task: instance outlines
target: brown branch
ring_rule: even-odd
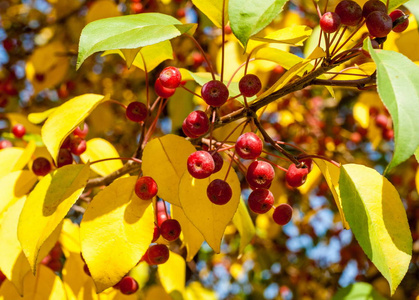
[[[133,161],[129,161],[121,168],[108,175],[107,176],[94,178],[89,180],[86,186],[86,190],[97,186],[108,185],[114,181],[116,179],[124,175],[129,173],[138,171],[141,169],[141,165]]]
[[[348,87],[364,88],[367,84],[374,83],[375,83],[376,79],[375,73],[373,73],[373,74],[365,78],[360,79],[356,80],[334,80],[328,79],[330,80],[324,79],[316,79],[312,81],[311,85],[335,86]]]

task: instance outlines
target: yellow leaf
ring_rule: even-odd
[[[200,282],[194,281],[196,282],[191,282],[186,289],[185,294],[185,300],[214,300],[218,299],[217,294],[213,291],[204,288]]]
[[[57,108],[48,118],[42,128],[42,139],[53,159],[56,160],[61,145],[65,139],[94,109],[97,105],[108,99],[102,95],[90,94],[85,94],[74,98],[66,102]]]
[[[118,153],[111,143],[106,140],[99,138],[95,138],[86,142],[86,151],[80,155],[81,160],[85,163],[99,160],[109,158],[118,158],[119,154]],[[101,176],[105,176],[121,168],[123,165],[122,161],[118,159],[113,159],[115,160],[111,160],[93,164],[91,165],[91,169]]]
[[[166,292],[172,296],[172,298],[178,298],[175,296],[179,296],[183,295],[185,287],[186,265],[185,261],[182,256],[172,252],[170,252],[169,258],[167,262],[163,264],[159,265],[158,270],[160,281]]]
[[[10,173],[14,168],[16,164],[24,153],[24,149],[16,147],[12,147],[8,148],[5,148],[0,150],[0,178]]]
[[[0,200],[0,216],[8,206],[12,205],[20,198],[26,195],[31,189],[37,180],[37,177],[30,171],[22,170],[24,171],[17,171],[0,178],[0,190],[2,194]]]
[[[80,253],[76,253],[70,252],[68,256],[66,256],[66,260],[62,271],[62,275],[64,286],[66,290],[68,298],[71,299],[76,299],[77,296],[87,280],[91,281],[90,277],[83,271],[84,263],[81,258]]]
[[[364,251],[384,277],[386,278],[390,286],[392,296],[408,270],[412,253],[412,238],[404,206],[396,189],[389,181],[375,170],[362,165],[347,164],[342,166],[339,181],[339,188],[344,212],[354,234]]]
[[[353,115],[355,120],[364,128],[368,128],[370,123],[369,109],[372,107],[380,108],[383,106],[381,101],[378,95],[378,93],[374,92],[365,92],[360,95],[353,108]]]
[[[187,160],[190,154],[196,151],[194,146],[184,138],[171,134],[162,137],[154,139],[147,144],[144,150],[142,160],[143,161],[142,170],[144,175],[152,177],[156,182],[158,186],[158,196],[168,202],[172,204],[180,206],[179,195],[179,183],[183,174],[187,168]]]
[[[24,287],[23,298],[20,297],[15,288],[11,282],[7,280],[1,285],[0,292],[0,300],[10,300],[14,299],[31,300],[48,300],[66,299],[65,291],[61,280],[54,272],[44,265],[39,265],[39,271],[36,276],[36,277],[32,274],[30,272],[25,276],[23,285]]]
[[[19,219],[18,236],[25,254],[31,266],[33,272],[35,273],[36,269],[36,263],[40,248],[47,239],[61,222],[72,206],[76,201],[82,192],[87,182],[90,171],[88,163],[87,165],[70,165],[62,167],[43,177],[28,197]]]
[[[239,249],[239,253],[243,255],[244,248],[250,243],[254,236],[256,232],[255,227],[249,213],[246,205],[242,199],[240,199],[240,203],[236,212],[233,218],[233,222],[239,232],[241,237]]]
[[[181,238],[183,243],[186,247],[187,252],[186,261],[191,261],[201,247],[202,243],[204,242],[204,238],[200,232],[188,219],[183,211],[183,208],[173,205],[175,206],[171,206],[172,217],[180,222],[181,228]]]
[[[333,164],[324,160],[320,159],[312,159],[319,168],[323,175],[332,193],[341,217],[342,223],[345,229],[351,229],[347,221],[346,221],[342,206],[342,204],[339,189],[339,184],[340,168]]]
[[[80,240],[80,229],[78,225],[74,223],[69,219],[65,218],[63,222],[63,225],[61,234],[59,238],[63,251],[66,257],[70,255],[72,251],[72,253],[78,253],[78,255],[81,251]]]
[[[180,202],[185,214],[188,218],[198,229],[202,234],[209,245],[216,253],[220,252],[221,241],[226,227],[233,217],[236,211],[240,201],[240,184],[236,174],[233,169],[229,172],[227,180],[232,190],[233,195],[229,202],[224,205],[214,205],[208,198],[206,191],[210,182],[215,179],[220,179],[224,180],[226,174],[229,166],[225,163],[220,171],[204,179],[195,179],[186,171],[182,177],[179,186],[179,194]]]
[[[306,195],[320,183],[321,177],[322,174],[319,168],[314,164],[311,171],[307,176],[306,182],[301,186],[297,189],[299,190],[301,194]]]
[[[303,45],[303,41],[307,39],[312,33],[312,29],[307,26],[301,25],[294,25],[294,26],[283,28],[273,32],[263,37],[252,37],[252,39],[265,42],[272,43],[283,43],[301,46]]]
[[[137,176],[118,179],[95,196],[84,214],[80,229],[80,234],[83,256],[88,266],[96,285],[97,292],[101,292],[114,285],[136,265],[146,251],[152,239],[154,228],[154,217],[151,202],[139,199],[134,192],[134,188]]]
[[[222,1],[224,0],[192,0],[192,3],[208,17],[214,24],[216,26],[220,28],[222,27],[222,10],[223,2],[225,2],[225,10],[224,15],[225,23],[223,24],[227,24],[228,20],[227,10],[228,6],[228,0]]]
[[[46,120],[56,109],[55,107],[45,111],[37,113],[31,113],[28,115],[28,119],[31,123],[35,124],[39,124]]]

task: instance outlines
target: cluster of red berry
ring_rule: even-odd
[[[320,25],[323,31],[327,33],[332,33],[337,31],[341,25],[350,26],[358,26],[364,18],[366,25],[371,36],[379,38],[384,38],[389,34],[392,29],[395,32],[402,32],[408,27],[409,21],[404,12],[398,9],[395,10],[388,15],[386,5],[379,0],[370,0],[365,3],[362,8],[355,2],[351,0],[342,0],[336,7],[334,12],[327,12],[320,18]]]

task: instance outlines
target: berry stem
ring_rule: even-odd
[[[224,179],[224,181],[227,181],[227,178],[233,163],[236,152],[236,150],[234,150],[232,154],[232,160],[231,158],[230,163]],[[248,122],[246,122],[241,131],[239,135],[239,136],[242,135],[246,127]]]
[[[346,26],[343,26],[343,29],[331,53],[332,55],[334,54],[336,49],[344,35],[345,31],[347,30],[348,26],[344,25]],[[337,35],[338,31],[334,34]]]
[[[118,101],[110,99],[106,101],[109,102],[117,104],[122,107],[126,110],[127,108],[127,106],[123,104]]]
[[[359,30],[363,25],[364,25],[365,21],[366,20],[362,21],[359,25],[354,31],[342,44],[337,50],[332,52],[332,56],[340,50],[341,50],[343,46],[347,44],[351,39]],[[337,47],[337,44],[336,45]]]
[[[110,158],[102,159],[90,162],[90,165],[107,161],[114,160],[119,160],[117,159],[124,160],[130,160],[138,163],[140,164],[143,162],[140,159],[132,157],[113,157],[115,158]]]
[[[231,135],[240,127],[243,123],[247,123],[248,121],[249,120],[245,120],[241,122],[227,135],[227,136],[218,146],[214,151],[215,152],[217,152],[226,142]],[[210,139],[210,142],[211,143],[213,142]],[[212,144],[210,144],[210,148],[211,150],[211,145]],[[244,128],[247,125],[245,124]]]
[[[274,163],[268,159],[267,159],[263,157],[259,157],[259,159],[265,161],[269,163],[273,166],[276,167],[281,170],[285,172],[287,172],[287,169]]]
[[[194,92],[187,88],[183,85],[180,85],[180,87],[192,94],[202,99],[202,96]]]
[[[192,40],[200,52],[202,53],[205,60],[210,70],[212,77],[213,80],[216,80],[215,75],[215,73],[211,63],[209,61],[204,51],[199,43],[192,35],[188,34],[185,36],[187,36],[192,39]]]
[[[235,76],[242,67],[246,66],[247,61],[243,63],[233,72],[233,73],[228,82],[226,86],[228,88],[232,81]],[[253,58],[249,60],[249,62],[254,61],[257,59]]]
[[[264,153],[268,155],[268,156],[272,156],[277,158],[288,162],[289,160],[286,158],[272,153],[264,150],[262,150],[262,153]]]
[[[318,155],[304,154],[306,155],[302,155],[298,156],[299,159],[314,158],[316,158],[324,160],[329,162],[333,164],[338,167],[341,167],[341,165],[337,162],[333,160],[323,156]]]

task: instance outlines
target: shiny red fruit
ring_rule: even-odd
[[[368,15],[374,11],[381,11],[385,13],[387,13],[387,9],[385,4],[379,0],[368,0],[363,6],[363,10],[362,8],[363,13],[363,17],[367,19]]]
[[[309,172],[308,168],[306,167],[297,168],[295,164],[291,164],[288,169],[285,176],[286,181],[288,185],[295,188],[300,186],[304,184],[307,178],[307,175]]]
[[[232,196],[232,190],[230,186],[226,181],[219,179],[215,179],[208,185],[207,190],[207,195],[211,202],[217,205],[223,205],[229,202]]]
[[[351,0],[343,0],[336,6],[335,11],[339,16],[343,25],[351,26],[355,26],[359,24],[362,19],[362,8],[355,2]]]
[[[239,89],[242,95],[247,97],[251,97],[255,95],[261,90],[262,86],[261,82],[258,76],[257,76],[253,74],[247,74],[240,79],[239,84]]]
[[[244,159],[254,159],[260,156],[261,152],[262,152],[263,144],[262,140],[254,133],[252,132],[248,132],[243,134],[237,139],[235,146],[235,148],[237,155]]]
[[[181,227],[178,221],[174,219],[167,219],[161,224],[160,229],[161,236],[168,241],[173,241],[177,239],[180,235],[181,231]]]
[[[292,216],[293,209],[292,208],[289,204],[283,203],[278,206],[275,209],[273,213],[273,220],[279,225],[284,225],[288,223],[291,220]]]
[[[268,188],[275,177],[275,173],[272,165],[266,162],[262,161],[255,161],[250,164],[246,176],[246,178],[250,186],[254,188]]]
[[[70,151],[67,149],[61,148],[63,149],[60,149],[57,159],[57,167],[59,168],[66,165],[72,164],[73,160],[73,158]]]
[[[13,126],[12,131],[12,132],[16,138],[22,138],[24,136],[26,132],[26,127],[25,129],[24,125],[20,124],[17,124]]]
[[[187,168],[189,172],[194,178],[201,179],[209,177],[214,171],[215,167],[214,159],[212,158],[211,154],[205,151],[196,151],[189,156],[187,162]]]
[[[70,150],[74,155],[78,156],[85,152],[86,148],[87,147],[86,142],[83,138],[76,136],[72,138],[70,142]]]
[[[134,101],[136,102],[131,102],[127,107],[126,111],[126,115],[128,119],[134,122],[141,122],[145,120],[147,116],[148,112],[146,105],[144,103],[138,102]]]
[[[87,136],[88,132],[89,129],[87,124],[85,123],[84,122],[83,129],[79,128],[81,127],[77,127],[73,132],[73,135],[76,136],[77,136],[84,139]]]
[[[249,195],[248,202],[249,207],[252,211],[256,213],[261,214],[268,212],[271,208],[274,203],[274,197],[272,193],[267,189],[256,189]]]
[[[214,158],[215,167],[213,173],[213,174],[216,173],[221,170],[224,162],[222,157],[221,157],[220,153],[216,152],[212,154],[213,160]]]
[[[165,263],[168,259],[170,254],[169,250],[167,246],[162,244],[157,244],[150,247],[149,247],[146,254],[147,254],[147,260],[150,264],[155,265],[161,264]]]
[[[120,290],[122,294],[129,295],[134,293],[138,290],[139,286],[138,283],[133,277],[129,276],[125,276],[119,283],[118,285]]]
[[[48,174],[51,170],[51,164],[49,160],[43,157],[39,157],[35,159],[32,165],[32,170],[35,175],[40,176],[44,176]]]
[[[201,94],[204,100],[207,104],[215,107],[219,107],[223,105],[227,100],[229,96],[229,92],[226,86],[221,81],[215,80],[213,80],[206,83],[202,86]]]
[[[400,22],[402,23],[397,22],[399,24],[395,25],[397,18],[398,19],[406,16],[402,10],[397,9],[392,12],[389,15],[391,18],[393,22],[393,29],[391,29],[395,32],[402,32],[406,30],[409,24],[409,19],[406,17],[404,21]]]
[[[156,195],[158,191],[158,187],[157,184],[153,178],[148,176],[143,176],[138,179],[135,186],[135,192],[138,197],[143,200],[148,200],[152,199]]]
[[[181,74],[178,68],[174,67],[170,66],[172,67],[167,67],[160,73],[159,77],[160,81],[163,86],[163,87],[173,89],[177,88],[180,84],[181,80]]]
[[[332,33],[337,31],[341,23],[341,20],[338,14],[334,12],[327,12],[321,17],[320,22],[320,26],[323,31],[327,33]]]
[[[370,34],[375,37],[382,38],[380,37],[385,37],[389,34],[392,29],[393,25],[393,22],[391,18],[387,13],[380,11],[374,11],[370,13],[366,19],[366,25]]]
[[[181,127],[186,130],[185,134],[190,137],[187,133],[189,133],[193,136],[197,137],[202,135],[208,132],[210,123],[208,118],[205,112],[199,110],[197,111],[192,111],[187,117],[184,122],[184,126]]]
[[[168,88],[164,87],[161,82],[159,78],[157,78],[157,79],[154,86],[156,94],[160,97],[163,98],[167,98],[171,97],[175,93],[176,89]]]

